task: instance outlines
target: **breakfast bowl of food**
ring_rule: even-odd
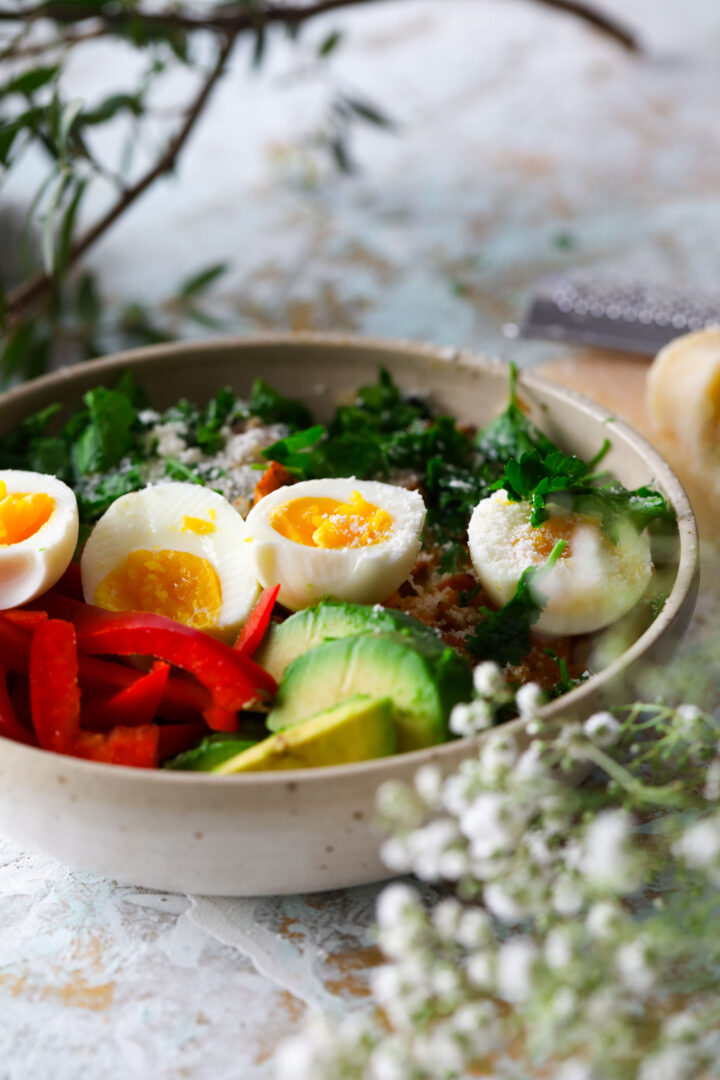
[[[697,540],[693,515],[681,485],[659,455],[631,429],[580,395],[501,363],[436,347],[312,335],[161,345],[87,363],[12,389],[0,399],[0,831],[81,869],[153,889],[235,896],[315,891],[385,878],[374,825],[376,792],[383,781],[410,778],[425,763],[451,772],[487,735],[463,727],[478,665],[493,663],[512,686],[538,686],[547,723],[578,720],[623,697],[641,665],[667,663],[689,620],[697,587]],[[516,732],[522,723],[509,711],[501,720]]]

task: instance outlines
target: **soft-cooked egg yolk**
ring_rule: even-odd
[[[353,548],[369,546],[380,542],[392,528],[393,518],[387,511],[366,501],[358,491],[354,491],[346,503],[327,497],[302,497],[283,504],[274,510],[270,519],[271,526],[284,537],[306,546],[326,549]]]
[[[0,480],[0,546],[9,546],[25,540],[34,535],[49,519],[55,508],[55,500],[45,492],[20,493],[16,492],[8,493],[6,484]]]
[[[204,630],[216,626],[222,606],[222,586],[214,567],[209,561],[191,553],[165,549],[151,550],[140,549],[131,552],[122,565],[109,573],[96,588],[94,599],[96,604],[106,609],[118,611],[149,611],[163,615],[196,629]]]
[[[512,538],[512,546],[522,545],[528,556],[536,556],[543,561],[549,558],[559,540],[563,540],[567,543],[560,556],[567,560],[572,554],[573,541],[579,529],[584,528],[598,529],[598,520],[588,515],[577,513],[570,513],[566,515],[550,518],[536,528],[528,523],[524,530]],[[603,533],[603,543],[606,538]]]

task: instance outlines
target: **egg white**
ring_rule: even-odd
[[[218,575],[222,591],[222,603],[216,624],[206,631],[224,640],[233,640],[259,596],[259,586],[249,560],[245,524],[240,514],[219,494],[196,484],[167,481],[121,497],[115,501],[97,523],[84,548],[81,561],[83,591],[87,603],[95,603],[96,590],[108,574],[122,566],[130,553],[140,549],[157,550],[164,549],[193,554],[210,562]],[[214,531],[202,534],[183,529],[184,517],[212,520]]]
[[[70,488],[54,476],[22,470],[1,470],[0,479],[5,483],[8,493],[46,493],[54,499],[55,505],[50,516],[37,532],[23,541],[5,546],[0,544],[0,609],[6,610],[30,601],[47,591],[60,579],[72,559],[78,539],[79,521],[76,497]]]
[[[626,521],[618,521],[616,544],[603,531],[599,520],[585,516],[572,532],[569,543],[570,555],[561,559],[536,582],[536,587],[548,601],[533,629],[549,635],[573,635],[593,632],[611,624],[631,609],[643,595],[651,577],[652,567],[649,539]],[[511,599],[523,571],[530,565],[541,566],[547,561],[547,554],[538,551],[533,542],[537,530],[530,523],[531,508],[528,502],[511,502],[502,489],[480,502],[473,512],[468,529],[469,550],[473,565],[484,589],[495,604],[502,605]],[[550,506],[550,518],[563,516],[565,512],[558,506]]]
[[[256,574],[262,586],[280,584],[279,601],[293,611],[315,604],[326,597],[367,604],[383,601],[406,579],[418,555],[425,516],[424,501],[419,493],[384,483],[358,480],[351,477],[312,480],[279,489],[267,495],[251,510],[246,519],[248,545]],[[394,521],[386,537],[376,543],[361,547],[325,549],[308,546],[282,536],[270,523],[273,511],[287,502],[306,497],[325,497],[347,502],[356,490],[364,500],[388,512]]]

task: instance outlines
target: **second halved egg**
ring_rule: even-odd
[[[83,589],[86,602],[117,611],[139,610],[158,613],[231,642],[257,599],[259,587],[249,559],[245,524],[239,513],[219,494],[195,484],[170,482],[158,484],[119,498],[99,520],[85,546],[81,561]]]
[[[294,611],[309,606],[328,596],[352,602],[373,603],[385,600],[407,578],[420,549],[426,507],[420,494],[393,485],[350,478],[308,480],[264,496],[246,518],[249,548],[257,577],[264,586],[280,583],[279,601]]]

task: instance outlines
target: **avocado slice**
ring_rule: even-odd
[[[258,740],[252,740],[244,739],[231,733],[218,733],[206,737],[196,746],[165,761],[162,767],[166,769],[190,771],[215,771],[222,762],[255,745]]]
[[[448,740],[448,715],[456,703],[470,699],[472,695],[472,675],[470,666],[457,652],[435,637],[426,639],[399,634],[364,634],[324,642],[304,653],[289,665],[281,682],[275,704],[268,717],[268,729],[278,732],[300,723],[316,709],[325,709],[355,693],[367,693],[391,698],[395,708],[398,750],[402,752],[430,746]]]
[[[400,611],[376,605],[366,605],[328,600],[294,614],[281,623],[272,624],[254,659],[278,681],[291,662],[314,646],[328,639],[336,639],[366,633],[396,633],[439,642],[437,633],[420,621]]]
[[[391,698],[372,698],[367,695],[358,694],[306,719],[291,729],[277,733],[220,764],[214,771],[223,774],[329,766],[367,760],[392,755],[396,749],[396,737]]]

